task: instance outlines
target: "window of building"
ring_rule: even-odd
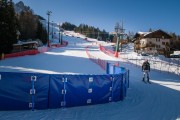
[[[165,42],[162,42],[162,45],[165,45]]]
[[[156,45],[156,48],[160,48],[160,45]]]
[[[160,42],[160,38],[156,38],[156,42]]]

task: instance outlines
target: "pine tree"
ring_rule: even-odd
[[[47,42],[47,35],[48,37],[46,29],[42,27],[44,26],[42,24],[39,20],[37,26],[36,38],[40,39],[43,43],[44,44],[48,43]]]
[[[10,53],[12,51],[13,47],[12,47],[14,43],[18,42],[17,41],[16,37],[18,36],[16,35],[17,29],[17,20],[15,16],[14,7],[13,9],[13,4],[12,0],[1,0],[0,3],[0,16],[1,14],[0,21],[0,54],[5,53]]]
[[[19,23],[20,27],[21,39],[27,40],[28,39],[35,39],[36,37],[37,29],[38,17],[34,15],[33,15],[32,11],[22,12],[24,11],[22,11],[19,16]]]
[[[113,35],[109,35],[109,39],[112,43],[113,42],[114,36]]]
[[[62,28],[66,30],[75,30],[76,29],[77,31],[76,27],[77,26],[68,22],[66,22],[62,24]]]
[[[150,27],[149,32],[153,32],[153,31]]]
[[[104,39],[102,40],[107,41],[105,40],[109,38],[109,37],[108,33],[104,30],[102,31],[98,29],[100,28],[96,28],[92,26],[89,26],[85,24],[81,24],[77,27],[76,27],[69,23],[65,22],[62,27],[67,30],[69,27],[69,25],[74,27],[74,31],[78,33],[80,33],[86,35],[87,37],[94,38],[100,40]]]

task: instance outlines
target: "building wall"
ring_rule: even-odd
[[[157,53],[158,50],[164,50],[162,49],[169,50],[167,46],[170,45],[170,39],[156,38],[144,38],[140,40],[141,51],[143,51],[147,53],[154,54],[152,53]]]
[[[144,44],[150,44],[151,43],[156,45],[160,45],[160,48],[165,48],[165,45],[163,45],[163,42],[166,43],[170,44],[170,39],[166,39],[154,38],[144,38],[140,40],[141,45]]]
[[[158,38],[148,38],[148,42],[151,42],[155,44],[155,45],[159,45],[161,49],[162,48],[166,48],[165,45],[166,44],[168,44],[166,43],[170,44],[170,39],[166,39]],[[165,44],[162,43],[164,42]]]

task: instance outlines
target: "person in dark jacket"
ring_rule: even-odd
[[[145,81],[145,76],[147,76],[147,82],[149,82],[149,78],[150,66],[150,62],[149,64],[148,60],[145,60],[142,65],[143,77],[143,81]]]

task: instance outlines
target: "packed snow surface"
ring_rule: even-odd
[[[53,48],[47,52],[31,56],[26,56],[14,58],[5,59],[0,61],[0,71],[13,72],[31,72],[53,74],[57,73],[62,74],[105,74],[105,71],[96,64],[90,61],[87,55],[85,50],[86,46],[90,46],[89,49],[89,53],[94,56],[101,59],[106,60],[110,62],[119,62],[121,66],[128,68],[130,71],[130,87],[127,92],[127,97],[123,101],[115,102],[104,104],[87,106],[75,107],[71,108],[59,109],[37,110],[33,111],[28,110],[26,111],[0,111],[0,120],[62,120],[128,120],[176,120],[180,119],[180,77],[179,75],[157,70],[151,69],[150,76],[150,80],[152,84],[145,84],[142,80],[142,75],[141,66],[136,65],[131,63],[131,61],[127,61],[121,58],[117,58],[107,55],[100,51],[98,47],[98,43],[100,43],[107,47],[111,43],[97,42],[93,39],[88,39],[94,42],[87,42],[81,38],[77,38],[73,32],[68,31],[68,36],[64,36],[63,39],[69,42],[68,46],[59,48]],[[133,55],[132,49],[127,49],[128,52],[124,52],[123,54],[129,54]],[[74,37],[71,37],[73,33]]]

